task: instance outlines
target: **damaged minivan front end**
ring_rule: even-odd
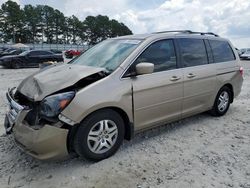
[[[122,38],[109,39],[99,43],[81,55],[66,64],[57,64],[45,68],[24,79],[17,88],[9,89],[6,95],[9,107],[5,120],[5,126],[7,134],[13,133],[16,143],[29,154],[34,157],[43,160],[56,160],[66,158],[71,153],[93,160],[100,160],[108,157],[115,153],[115,152],[121,144],[123,139],[130,139],[134,132],[133,120],[132,89],[131,80],[125,79],[122,83],[120,77],[124,71],[124,67],[121,64],[129,60],[139,45],[142,40]]]
[[[9,89],[6,95],[9,106],[9,111],[6,115],[5,122],[6,133],[9,134],[13,132],[15,140],[18,146],[34,157],[43,160],[54,160],[66,158],[69,154],[68,137],[70,129],[77,123],[61,113],[73,99],[78,91],[82,88],[106,76],[102,68],[96,68],[80,66],[70,65],[61,65],[52,67],[45,71],[43,70],[27,78],[16,88]],[[61,79],[63,74],[65,79]]]
[[[24,105],[22,105],[18,103],[20,99],[18,100],[14,98],[14,89],[10,89],[7,94],[7,97],[9,104],[10,109],[6,116],[5,123],[6,132],[9,134],[13,131],[14,137],[17,144],[20,147],[32,156],[39,159],[55,159],[64,158],[68,155],[67,146],[67,140],[68,130],[62,128],[63,124],[62,122],[53,123],[46,121],[41,122],[39,119],[38,112],[35,106],[37,104],[27,103]],[[29,104],[27,107],[25,105]]]

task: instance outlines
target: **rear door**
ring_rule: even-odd
[[[27,61],[27,65],[30,67],[38,67],[39,61],[38,54],[39,56],[39,51],[32,51],[28,54],[27,55],[26,57]]]
[[[39,55],[40,59],[40,63],[46,62],[49,61],[53,61],[54,60],[53,55],[55,55],[51,52],[47,51],[40,51],[40,57]]]
[[[238,53],[233,51],[233,47],[230,45],[228,41],[216,39],[210,39],[209,42],[210,45],[213,53],[214,61],[217,67],[217,78],[216,87],[217,93],[221,87],[226,84],[228,84],[232,85],[234,91],[237,96],[237,91],[241,90],[242,81],[242,77],[239,70],[240,68]]]
[[[188,38],[178,38],[178,46],[180,50],[180,56],[182,64],[184,77],[184,95],[182,111],[182,116],[185,117],[207,110],[211,107],[214,94],[215,90],[216,76],[216,64],[210,64],[209,61],[211,57],[209,57],[207,52],[209,49],[206,48],[204,39]]]
[[[154,73],[150,74],[140,75],[130,79],[132,80],[133,94],[134,108],[135,130],[144,129],[150,127],[155,124],[167,121],[178,119],[181,117],[181,109],[183,94],[183,74],[181,70],[182,69],[178,69],[177,60],[174,43],[172,39],[167,39],[154,42],[140,55],[132,65],[131,68],[134,69],[135,65],[142,62],[149,62],[155,65]]]

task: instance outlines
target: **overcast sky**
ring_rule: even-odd
[[[73,15],[73,14],[83,20],[86,16],[91,15],[95,16],[99,14],[106,15],[126,24],[134,33],[146,33],[156,31],[180,29],[188,29],[196,31],[209,31],[214,32],[222,36],[230,39],[236,47],[242,48],[245,47],[250,47],[250,0],[171,0],[14,0],[22,6],[26,4],[46,4],[58,9],[68,16]],[[7,0],[0,0],[0,4],[1,4]]]

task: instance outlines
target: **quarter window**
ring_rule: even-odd
[[[207,64],[208,62],[208,60],[206,50],[204,43],[204,41],[200,39],[194,39],[180,38],[182,39],[178,39],[181,53],[181,57],[183,65],[183,67],[189,67],[194,66]]]
[[[233,52],[231,47],[230,46],[227,41],[210,40],[209,39],[210,46],[211,46],[214,58],[214,62],[216,63],[220,62],[231,61],[235,60],[235,56]]]
[[[34,55],[46,55],[53,54],[47,51],[32,51],[31,50],[30,55],[36,56]]]
[[[137,59],[134,64],[134,66],[139,63],[144,62],[154,63],[154,72],[166,71],[167,70],[176,69],[177,65],[176,61],[176,57],[174,45],[173,40],[167,39],[168,40],[164,40],[158,41],[150,45]]]
[[[32,51],[31,50],[30,55],[34,56],[38,55],[42,55],[40,53],[40,51]]]
[[[53,52],[45,51],[40,51],[40,55],[51,55],[52,53]]]

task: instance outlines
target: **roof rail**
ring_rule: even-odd
[[[184,33],[192,33],[192,31],[190,30],[171,30],[169,31],[163,31],[157,32],[153,32],[153,34],[167,33],[175,32]]]
[[[153,34],[169,33],[175,32],[189,34],[193,34],[208,35],[212,35],[216,37],[219,37],[219,35],[212,32],[194,32],[190,30],[171,30],[169,31],[165,31],[157,32],[153,32]]]
[[[195,34],[206,35],[212,35],[216,37],[219,37],[219,35],[212,32],[191,32],[191,34]]]

